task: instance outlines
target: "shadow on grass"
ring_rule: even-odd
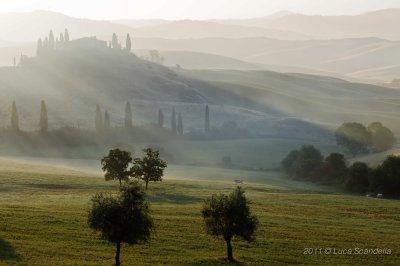
[[[187,204],[196,203],[201,201],[204,199],[197,197],[180,194],[178,194],[156,193],[158,194],[150,195],[149,194],[148,198],[150,202],[164,202],[180,204]]]
[[[4,240],[0,238],[0,261],[11,260],[20,260],[21,258],[21,256],[15,252],[15,251],[11,245],[7,242]]]
[[[195,262],[188,264],[188,266],[202,265],[217,266],[225,266],[227,265],[232,266],[244,266],[245,264],[241,262],[237,261],[230,262],[225,258],[222,258],[218,259],[206,259]]]

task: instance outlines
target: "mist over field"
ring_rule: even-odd
[[[400,167],[400,30],[400,6],[390,0],[365,2],[350,0],[347,6],[329,2],[330,11],[311,0],[302,0],[296,5],[288,1],[267,5],[262,1],[226,1],[191,3],[174,0],[168,4],[157,0],[141,3],[121,0],[86,3],[54,1],[52,9],[45,1],[0,4],[0,265],[279,265],[294,264],[317,265],[398,265],[400,261],[399,231]]]

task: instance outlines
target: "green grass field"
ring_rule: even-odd
[[[205,234],[200,213],[202,200],[212,193],[229,192],[236,186],[231,180],[241,176],[247,177],[243,186],[252,203],[251,208],[259,218],[260,223],[256,242],[250,244],[239,240],[233,241],[234,257],[243,265],[279,265],[284,264],[345,265],[398,265],[400,261],[400,205],[398,201],[382,200],[346,195],[313,185],[289,181],[279,176],[261,172],[228,171],[212,168],[204,170],[188,167],[181,169],[172,167],[163,183],[149,184],[149,198],[156,228],[149,243],[135,246],[122,245],[122,265],[224,265],[225,245],[222,239],[217,239]],[[117,191],[118,182],[106,182],[96,173],[81,172],[64,168],[51,167],[0,160],[0,265],[113,265],[115,246],[98,239],[98,235],[87,227],[86,221],[90,196],[99,191]],[[387,248],[392,250],[392,255],[303,255],[305,248],[327,248],[346,249],[357,248]]]

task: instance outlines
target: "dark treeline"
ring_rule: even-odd
[[[294,179],[308,181],[342,187],[350,192],[357,193],[367,193],[384,194],[389,197],[400,198],[400,176],[397,174],[400,173],[400,157],[393,156],[389,156],[382,164],[375,168],[369,167],[366,163],[360,162],[354,162],[352,165],[348,166],[344,156],[338,153],[332,153],[325,158],[318,149],[313,146],[304,146],[297,150],[291,151],[281,163],[283,169],[288,176]]]

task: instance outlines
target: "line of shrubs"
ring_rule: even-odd
[[[388,156],[383,163],[373,169],[365,163],[361,162],[355,162],[349,166],[342,154],[336,153],[332,153],[325,158],[320,151],[313,146],[303,146],[298,150],[293,150],[285,157],[281,163],[283,171],[290,177],[296,180],[300,180],[309,181],[317,183],[342,187],[347,191],[354,193],[366,193],[385,194],[385,197],[400,198],[400,157],[394,156]]]

